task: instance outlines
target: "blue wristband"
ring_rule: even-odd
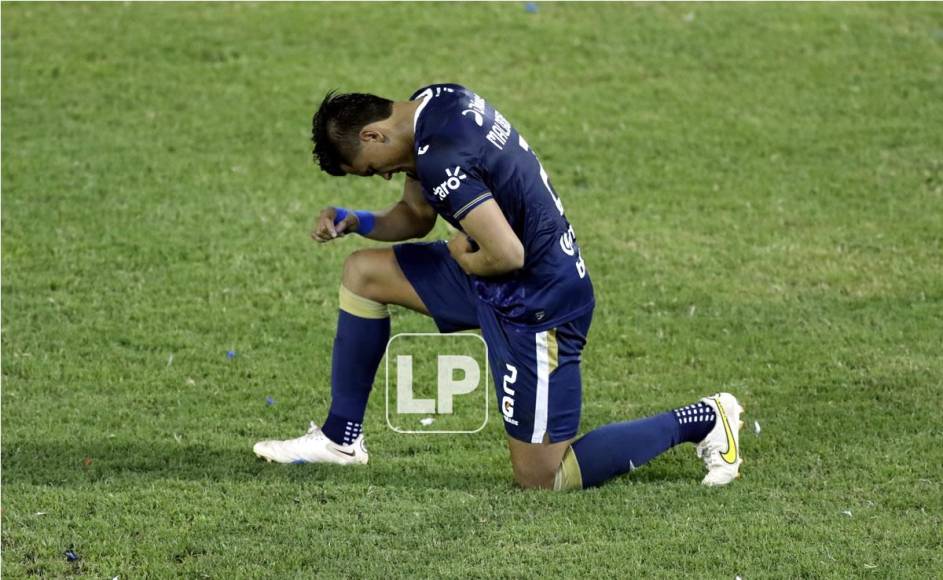
[[[334,207],[336,214],[333,223],[335,226],[346,218],[349,213],[348,209],[341,207]]]
[[[357,215],[359,222],[357,232],[361,235],[365,236],[371,232],[375,225],[375,216],[372,212],[361,210],[355,210],[355,215]]]
[[[366,236],[375,227],[375,215],[371,212],[363,210],[353,210],[353,213],[357,216],[359,223],[356,233]],[[352,211],[346,208],[340,207],[334,207],[336,214],[333,223],[336,225],[345,219]]]

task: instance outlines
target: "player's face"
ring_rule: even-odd
[[[364,131],[361,135],[360,149],[355,159],[351,161],[349,165],[342,165],[342,169],[349,174],[367,177],[378,175],[389,181],[395,173],[404,172],[410,169],[407,164],[409,160],[409,148],[404,149],[400,143],[377,131]]]

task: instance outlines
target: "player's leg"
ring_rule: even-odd
[[[508,444],[515,482],[523,488],[534,488],[549,489],[553,488],[555,478],[565,454],[573,442],[572,438],[564,441],[553,443],[546,441],[540,444],[534,444],[516,439],[509,435]]]
[[[332,396],[330,410],[322,428],[324,435],[338,445],[351,445],[362,432],[362,424],[375,376],[390,336],[391,326],[388,305],[399,305],[427,314],[428,310],[399,266],[393,248],[357,250],[345,260],[339,294],[339,313],[332,355],[331,392]]]
[[[313,423],[306,434],[294,439],[258,442],[254,447],[254,452],[267,460],[283,463],[327,462],[349,464],[367,463],[368,456],[361,440],[355,445],[362,432],[362,422],[375,375],[390,334],[390,321],[387,304],[399,304],[427,314],[425,306],[399,268],[392,248],[355,251],[345,260],[339,294],[339,313],[332,355],[331,404],[326,421],[320,429]]]
[[[514,345],[527,343],[526,334],[509,331],[493,339],[498,345],[489,347],[504,357],[513,358],[514,373],[506,371],[503,378],[495,377],[498,394],[509,438],[509,445],[516,482],[527,488],[579,489],[595,486],[641,466],[672,447],[684,442],[698,443],[698,452],[706,461],[709,472],[703,483],[714,485],[726,484],[736,476],[740,461],[737,445],[741,409],[735,398],[728,394],[717,395],[679,409],[647,418],[605,425],[574,441],[580,410],[581,382],[579,368],[580,356],[591,318],[587,316],[552,330],[533,334],[535,346],[533,359],[527,351]],[[530,368],[536,369],[534,373],[519,372]]]
[[[742,409],[735,397],[727,393],[721,393],[687,406],[647,418],[610,424],[595,429],[574,442],[564,455],[554,482],[554,489],[580,489],[597,486],[614,477],[635,470],[676,445],[687,442],[698,444],[697,453],[705,462],[708,472],[702,483],[706,485],[725,485],[738,476],[741,460],[738,436]]]
[[[587,315],[581,324],[569,324],[562,328],[545,330],[538,332],[506,324],[489,308],[482,306],[479,311],[482,333],[488,345],[489,362],[493,372],[499,410],[508,436],[508,444],[515,481],[524,488],[551,488],[564,455],[578,432],[580,409],[579,355],[585,342],[591,316]]]
[[[473,309],[468,301],[467,282],[443,244],[402,244],[389,248],[356,251],[345,261],[339,296],[339,315],[332,357],[331,406],[322,430],[313,424],[306,435],[292,440],[259,442],[254,448],[256,454],[271,461],[296,462],[367,463],[367,454],[362,442],[362,423],[375,375],[390,336],[389,304],[400,305],[432,316],[443,331],[451,326],[466,328],[477,325]]]
[[[328,438],[339,444],[348,445],[362,432],[362,423],[373,382],[390,336],[390,321],[387,305],[399,305],[434,317],[442,331],[477,326],[471,299],[467,292],[467,279],[448,254],[444,243],[402,244],[390,248],[361,250],[354,253],[345,261],[340,292],[340,310],[332,360],[332,403],[323,431]]]
[[[428,309],[403,272],[397,260],[393,247],[359,250],[351,254],[344,262],[341,285],[357,296],[385,305],[393,304],[403,306],[424,314],[429,315]]]
[[[705,462],[708,472],[703,481],[704,485],[724,485],[737,477],[740,463],[738,435],[742,410],[733,395],[722,393],[677,410],[647,418],[606,425],[588,433],[578,440],[538,444],[524,442],[508,436],[515,481],[524,488],[582,489],[599,485],[612,478],[640,467],[671,448],[683,442],[698,443],[697,453]]]
[[[466,277],[447,253],[445,243],[420,244],[399,244],[391,248],[363,250],[354,253],[345,261],[340,292],[340,310],[332,360],[332,401],[329,414],[323,429],[328,438],[340,444],[350,444],[361,432],[363,418],[374,379],[390,336],[390,322],[387,305],[396,304],[432,316],[443,331],[477,326]]]

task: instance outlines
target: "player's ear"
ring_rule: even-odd
[[[386,142],[387,138],[383,133],[375,128],[364,127],[359,133],[359,137],[362,142],[374,142],[381,143]]]

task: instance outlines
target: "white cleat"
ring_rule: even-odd
[[[698,457],[702,458],[708,471],[701,483],[711,487],[725,485],[740,477],[739,470],[742,460],[739,443],[739,431],[743,424],[741,417],[743,408],[734,396],[728,393],[720,393],[700,400],[714,409],[717,416],[715,426],[705,438],[696,447]]]
[[[253,450],[256,456],[270,462],[289,464],[320,463],[330,463],[346,465],[358,465],[367,464],[369,456],[365,444],[363,435],[358,436],[350,445],[338,445],[326,437],[322,431],[314,422],[310,422],[309,428],[306,434],[298,438],[286,440],[274,440],[260,441],[254,445]]]

